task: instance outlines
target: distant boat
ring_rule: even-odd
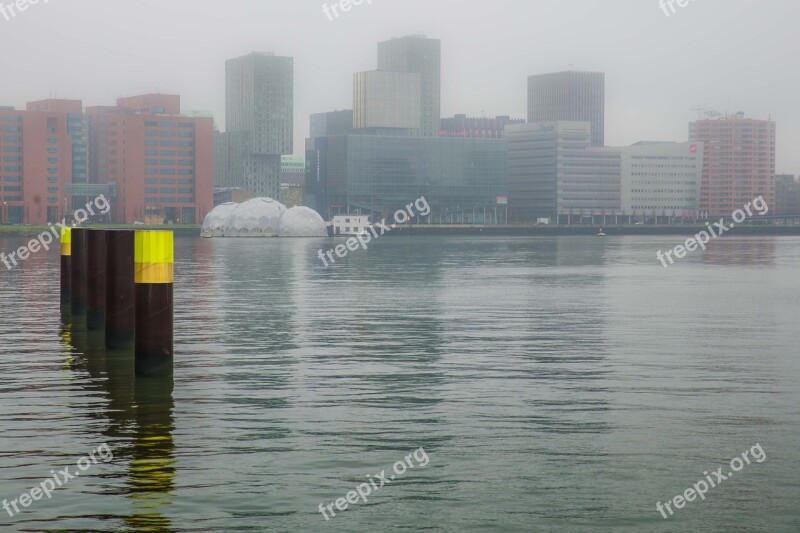
[[[602,229],[601,227],[597,235],[600,236],[606,236],[606,232],[605,234],[603,227]]]

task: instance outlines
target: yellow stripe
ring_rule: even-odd
[[[140,284],[169,284],[174,282],[174,265],[171,263],[137,263],[135,265],[135,283]]]
[[[60,237],[61,242],[65,244],[71,244],[71,228],[61,228]]]
[[[67,242],[67,243],[62,242],[61,245],[61,256],[71,256],[71,243]]]
[[[135,231],[135,250],[134,259],[135,263],[149,264],[158,263],[165,263],[170,264],[174,263],[173,240],[173,231]]]

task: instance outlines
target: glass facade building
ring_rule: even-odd
[[[306,192],[319,212],[329,218],[336,214],[349,213],[371,214],[377,217],[385,217],[424,196],[433,209],[429,221],[435,223],[491,223],[496,220],[496,208],[500,199],[506,195],[506,142],[500,139],[475,139],[399,137],[372,135],[350,135],[309,139],[307,154],[308,167]]]

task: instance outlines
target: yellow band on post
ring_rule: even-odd
[[[62,227],[60,231],[61,251],[61,256],[71,256],[71,228]]]
[[[134,261],[135,273],[135,283],[150,284],[168,284],[174,282],[174,258],[173,231],[135,231]]]

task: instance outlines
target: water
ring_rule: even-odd
[[[0,508],[1,531],[477,531],[800,531],[800,449],[797,302],[799,298],[800,238],[729,237],[665,270],[654,255],[681,242],[676,237],[418,238],[388,236],[324,269],[316,251],[329,240],[176,240],[176,359],[173,379],[134,379],[128,353],[106,354],[96,336],[59,323],[57,253],[38,253],[20,268],[0,274],[0,498],[11,500],[106,443],[114,460],[98,464],[12,519]],[[758,442],[768,458],[751,464],[665,521],[655,507],[687,489]],[[348,509],[327,522],[317,508],[346,494],[422,446],[429,459]],[[19,239],[2,238],[0,251],[20,246]]]

